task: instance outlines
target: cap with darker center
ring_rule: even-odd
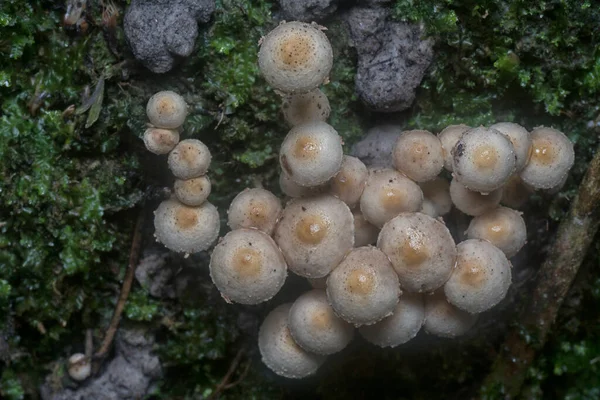
[[[551,165],[555,162],[556,156],[556,149],[554,145],[548,140],[541,138],[534,138],[532,145],[532,150],[531,159],[536,163],[543,165]]]
[[[312,313],[310,324],[317,330],[321,331],[326,329],[330,327],[331,325],[333,315],[331,309],[322,308]]]
[[[296,225],[295,232],[298,239],[304,243],[309,244],[316,245],[323,241],[323,240],[327,235],[329,228],[329,221],[319,215],[308,215],[301,218]]]
[[[261,202],[257,201],[252,201],[248,211],[248,216],[251,221],[254,225],[262,225],[268,217],[268,206]]]
[[[387,186],[385,186],[381,189],[380,194],[381,203],[386,211],[399,211],[403,209],[405,205],[405,197],[403,192],[396,188]]]
[[[161,114],[165,114],[169,115],[175,113],[176,111],[176,105],[170,96],[163,95],[165,96],[161,96],[158,102],[157,107],[159,113]]]
[[[357,268],[352,271],[349,274],[346,281],[346,285],[348,289],[351,293],[362,295],[364,296],[369,295],[372,293],[376,285],[376,278],[375,274],[371,269],[367,268]]]
[[[319,143],[309,136],[301,136],[296,142],[294,148],[294,154],[296,158],[303,159],[313,159],[317,157],[321,149]]]
[[[474,163],[479,167],[486,169],[490,169],[495,167],[499,159],[499,155],[497,150],[493,146],[487,145],[481,145],[476,148],[474,152]]]
[[[181,205],[176,211],[176,224],[178,228],[183,229],[189,229],[195,226],[198,222],[198,217],[197,213],[194,208]]]
[[[482,285],[486,278],[486,269],[480,265],[480,263],[476,260],[471,260],[467,258],[460,257],[457,263],[461,271],[457,271],[460,275],[461,282],[472,287],[476,288]]]
[[[417,229],[408,229],[405,237],[400,244],[398,251],[400,256],[408,266],[412,267],[417,266],[425,261],[429,258],[429,252],[426,239],[424,233]]]
[[[310,61],[314,45],[309,38],[298,34],[297,34],[282,40],[282,41],[279,47],[280,58],[285,67],[292,69],[296,67],[304,65]]]
[[[260,251],[247,247],[241,247],[235,251],[232,260],[233,265],[238,275],[246,278],[255,277],[261,273],[263,261],[263,258]]]

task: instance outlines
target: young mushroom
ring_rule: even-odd
[[[173,91],[162,91],[153,95],[147,103],[146,112],[151,124],[158,128],[173,129],[180,127],[184,122],[187,115],[187,105],[182,97]]]
[[[325,94],[319,89],[315,89],[307,93],[299,93],[288,95],[283,98],[282,107],[284,118],[289,125],[292,126],[313,121],[326,121],[329,116],[331,110],[329,102]]]
[[[155,154],[160,155],[166,154],[173,150],[179,141],[179,132],[176,130],[157,128],[148,128],[144,133],[143,139],[147,150]]]
[[[83,381],[88,378],[91,374],[91,362],[90,358],[81,353],[75,353],[69,357],[68,361],[67,366],[68,373],[71,378],[76,381]]]
[[[417,182],[424,182],[434,179],[441,171],[443,167],[443,158],[442,145],[439,139],[429,131],[419,130],[413,130],[409,131],[404,131],[397,139],[393,152],[394,167],[411,179]]]
[[[449,191],[452,202],[459,211],[471,216],[478,216],[497,207],[502,197],[503,188],[501,188],[493,191],[486,195],[470,190],[465,187],[455,179],[451,180]]]
[[[344,155],[340,171],[330,180],[330,193],[342,200],[352,209],[357,205],[363,192],[366,182],[368,176],[368,172],[366,167],[362,161],[355,157]]]
[[[168,166],[175,177],[182,180],[194,178],[205,175],[210,165],[212,157],[210,151],[206,145],[197,139],[187,139],[178,143],[168,156]]]
[[[380,229],[375,226],[365,219],[360,209],[355,209],[352,211],[354,218],[354,247],[362,247],[368,245],[373,245],[376,243],[378,235],[379,235]]]
[[[523,182],[521,178],[518,174],[514,174],[502,188],[501,204],[514,209],[519,209],[527,202],[534,190]]]
[[[523,127],[515,123],[507,122],[500,123],[497,123],[491,126],[490,129],[496,129],[507,137],[511,142],[515,151],[516,161],[516,173],[520,172],[525,166],[529,160],[531,152],[531,147],[532,141],[529,132]]]
[[[271,235],[280,216],[282,211],[281,201],[275,195],[269,191],[261,188],[247,188],[236,196],[231,203],[228,212],[228,225],[232,230],[242,228],[253,228],[258,229],[270,235]]]
[[[282,192],[287,196],[294,198],[313,196],[327,192],[329,190],[328,183],[319,186],[311,187],[303,186],[299,185],[290,178],[285,171],[281,170],[279,177],[279,185]]]
[[[423,182],[419,184],[424,196],[424,204],[427,200],[435,210],[436,216],[442,216],[450,212],[452,205],[452,201],[449,190],[450,184],[446,179],[439,177],[427,182]]]
[[[199,177],[190,179],[183,180],[177,179],[174,184],[174,192],[179,201],[189,206],[198,206],[206,201],[211,192],[211,183],[209,178],[205,175]]]
[[[512,209],[505,207],[499,207],[472,219],[467,231],[467,235],[469,239],[482,239],[489,242],[504,252],[508,258],[513,256],[525,245],[527,238],[526,225],[520,213]]]
[[[449,303],[444,295],[443,291],[440,290],[431,295],[425,297],[425,319],[423,327],[427,333],[441,337],[452,338],[463,335],[471,329],[477,320],[477,315],[461,310]]]
[[[456,144],[464,133],[465,132],[472,128],[466,125],[461,124],[459,125],[451,125],[442,130],[438,135],[438,139],[440,140],[442,147],[442,151],[444,163],[444,168],[451,172],[453,171],[452,164],[453,155],[452,152]]]

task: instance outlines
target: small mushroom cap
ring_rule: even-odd
[[[158,155],[166,154],[173,150],[179,141],[179,132],[175,130],[156,128],[149,128],[144,132],[144,136],[143,138],[146,148],[151,152]]]
[[[287,266],[283,256],[275,243],[270,236],[259,230],[242,228],[231,231],[216,245],[211,257],[210,266],[210,273],[212,280],[223,296],[229,302],[234,302],[244,304],[257,304],[268,300],[278,293],[285,281],[287,274]]]
[[[421,210],[423,199],[423,194],[421,188],[414,182],[397,171],[392,169],[380,169],[370,171],[366,186],[360,201],[360,208],[365,218],[374,225],[381,228],[385,223],[397,215],[402,212],[413,212]]]
[[[179,201],[190,206],[198,206],[206,201],[211,192],[211,183],[209,178],[205,175],[200,177],[184,180],[176,179],[174,186],[174,192]]]
[[[316,25],[295,21],[280,24],[263,38],[258,55],[258,61],[259,67],[268,84],[274,88],[286,93],[305,93],[317,88],[321,84],[326,82],[333,64],[333,52],[329,41],[324,33]]]
[[[148,101],[146,109],[147,115],[152,125],[159,128],[174,129],[180,127],[185,121],[187,114],[187,105],[182,97],[178,94],[172,91],[162,91],[153,95]]]
[[[424,182],[434,179],[441,171],[443,167],[443,158],[442,145],[439,139],[429,131],[421,130],[413,130],[409,131],[404,131],[397,139],[393,152],[394,166],[401,172],[416,182]]]
[[[295,199],[291,200],[284,209],[282,216],[274,231],[274,239],[281,249],[290,269],[298,275],[309,278],[317,278],[325,276],[339,263],[347,252],[354,246],[354,223],[352,213],[345,203],[329,194],[315,197]]]
[[[391,314],[398,302],[398,298],[401,293],[399,286],[398,277],[386,255],[377,248],[369,246],[353,249],[345,258],[331,273],[327,281],[327,295],[330,303],[337,315],[346,321],[357,326],[373,324]]]
[[[493,191],[486,195],[470,190],[465,187],[455,179],[452,179],[449,190],[452,201],[456,208],[467,215],[473,216],[477,216],[482,214],[497,207],[502,197],[503,188],[501,188]]]
[[[472,219],[467,231],[467,235],[469,239],[482,239],[488,241],[505,253],[507,257],[512,257],[526,244],[527,236],[526,225],[520,213],[512,209],[505,207],[499,207]]]
[[[365,187],[368,174],[368,170],[364,163],[355,157],[344,155],[340,171],[330,180],[330,193],[346,203],[350,208],[354,208],[358,203]]]
[[[379,235],[377,246],[387,255],[398,275],[402,289],[412,292],[430,292],[440,287],[451,277],[456,261],[456,248],[455,243],[447,227],[440,221],[422,213],[402,213],[385,224]]]
[[[91,374],[91,364],[90,359],[81,353],[75,353],[68,358],[68,363],[67,367],[69,375],[73,380],[78,381],[82,381],[88,378]]]
[[[568,138],[565,134],[553,128],[539,127],[531,131],[532,147],[531,157],[528,163],[520,174],[523,181],[527,184],[536,189],[549,189],[555,187],[564,179],[573,165],[575,156],[572,142]]]
[[[209,202],[205,202],[201,205],[197,207],[191,207],[183,204],[174,198],[161,202],[155,213],[154,225],[156,239],[172,251],[187,253],[194,253],[207,250],[214,242],[217,239],[220,227],[219,215],[216,207]]]
[[[288,318],[289,329],[296,343],[305,350],[315,354],[329,355],[341,351],[352,339],[354,335],[354,327],[341,319],[336,315],[328,302],[325,290],[319,289],[315,289],[302,295],[293,303]]]
[[[439,217],[439,213],[437,211],[434,204],[429,200],[424,198],[421,210],[418,212],[420,212],[431,217],[435,218]]]
[[[459,125],[450,125],[437,134],[442,146],[442,151],[444,162],[444,168],[451,172],[453,171],[452,164],[453,155],[452,152],[456,144],[467,130],[472,128],[466,125],[461,124]]]
[[[424,199],[429,201],[435,209],[437,216],[442,216],[450,212],[452,205],[452,201],[449,190],[450,184],[446,179],[437,177],[436,179],[426,182],[420,183],[419,185],[423,193]]]
[[[207,146],[197,139],[185,139],[177,144],[168,156],[168,166],[177,179],[190,179],[205,175],[210,165],[212,156]]]
[[[374,324],[360,327],[359,330],[360,334],[368,341],[383,348],[388,347],[394,347],[407,342],[415,337],[423,324],[425,316],[425,311],[423,298],[421,294],[414,294],[406,293],[401,296],[393,314]]]
[[[534,190],[530,187],[524,183],[518,174],[514,174],[508,181],[503,188],[502,192],[501,203],[506,206],[511,208],[518,209],[520,208],[527,202]]]
[[[516,172],[520,172],[525,166],[529,160],[531,152],[531,147],[532,141],[529,133],[525,128],[518,124],[509,122],[503,122],[501,123],[497,123],[491,126],[490,129],[496,129],[507,137],[512,142],[516,157]]]
[[[469,130],[463,134],[453,150],[453,167],[454,177],[470,190],[485,193],[491,192],[502,187],[515,170],[516,160],[514,149],[509,139],[497,130],[483,127],[477,127]]]
[[[288,378],[299,379],[307,377],[314,374],[327,358],[325,356],[313,354],[306,351],[296,344],[291,335],[288,325],[288,317],[292,304],[286,303],[279,306],[269,313],[262,324],[259,330],[258,344],[263,363],[270,369],[278,375]]]
[[[378,235],[379,235],[380,229],[366,220],[363,215],[360,209],[353,210],[354,222],[354,247],[362,247],[368,245],[373,245],[376,243]]]
[[[343,154],[342,141],[336,130],[324,122],[317,121],[295,126],[288,134],[282,143],[280,154],[280,163],[282,168],[290,178],[300,186],[317,186],[325,183],[339,172],[342,164]]]
[[[477,320],[478,316],[459,309],[448,302],[445,297],[443,291],[439,291],[434,294],[425,297],[425,315],[424,328],[426,332],[433,335],[442,337],[453,338],[464,334],[471,329]]]
[[[479,239],[469,239],[457,245],[457,258],[456,269],[444,287],[444,291],[448,301],[455,306],[470,313],[480,313],[493,307],[504,298],[511,284],[511,265],[503,252],[489,242]]]
[[[233,200],[228,211],[228,225],[232,230],[242,228],[253,228],[258,229],[270,235],[271,235],[280,216],[282,211],[282,207],[281,202],[274,194],[267,190],[259,188],[247,188],[236,196]]]
[[[299,185],[290,178],[285,171],[282,170],[279,176],[279,185],[282,192],[286,195],[293,198],[315,196],[326,192],[329,188],[328,184],[313,187],[301,186]]]
[[[282,109],[284,118],[289,125],[292,126],[313,121],[326,121],[329,116],[331,110],[329,102],[325,94],[319,88],[306,93],[299,93],[288,95],[283,98]]]

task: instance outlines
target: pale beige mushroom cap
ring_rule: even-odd
[[[365,187],[368,175],[368,169],[362,161],[355,157],[344,155],[340,171],[330,180],[330,193],[346,203],[350,208],[354,208],[358,203]]]
[[[471,329],[477,320],[478,316],[459,309],[448,302],[445,297],[443,291],[439,291],[434,294],[425,297],[425,315],[424,328],[427,333],[437,336],[451,338],[463,335]]]
[[[525,245],[527,238],[527,234],[526,225],[520,213],[512,209],[505,207],[499,207],[472,219],[467,231],[467,235],[469,239],[482,239],[491,243],[505,253],[507,257],[512,257]]]
[[[352,211],[354,218],[354,233],[355,237],[354,242],[354,247],[362,247],[368,245],[373,245],[376,243],[378,235],[379,235],[380,229],[375,226],[365,219],[360,209],[355,209]]]
[[[327,192],[329,188],[328,182],[322,185],[312,187],[302,186],[299,185],[290,178],[285,171],[282,170],[279,176],[279,185],[282,192],[286,195],[290,197],[295,198],[313,196]]]
[[[443,167],[443,158],[442,145],[439,139],[435,135],[428,131],[422,130],[413,130],[409,131],[404,131],[398,138],[394,147],[393,154],[394,166],[401,172],[416,182],[423,182],[432,180],[440,173]]]
[[[187,114],[187,105],[182,97],[178,94],[172,91],[162,91],[153,95],[149,100],[147,104],[146,111],[148,117],[152,125],[159,128],[174,129],[180,127],[185,121]]]
[[[210,194],[212,186],[209,178],[205,175],[200,177],[184,180],[176,179],[174,186],[174,191],[177,198],[183,203],[190,206],[198,206],[205,202]]]
[[[179,132],[175,130],[156,128],[148,128],[144,133],[143,138],[146,149],[155,154],[160,155],[166,154],[173,150],[179,141]]]
[[[326,121],[329,116],[331,110],[329,102],[325,94],[319,88],[306,93],[299,93],[287,95],[283,98],[282,109],[284,118],[289,125],[292,126],[313,121]]]
[[[179,179],[190,179],[205,175],[210,165],[212,157],[210,151],[206,145],[197,139],[185,139],[177,144],[168,156],[168,165],[172,173]]]
[[[501,203],[506,206],[511,208],[518,209],[522,207],[527,202],[534,190],[523,182],[518,174],[514,174],[503,187],[502,192]]]
[[[248,228],[253,228],[258,229],[270,235],[271,235],[280,216],[282,211],[281,201],[271,192],[261,188],[247,188],[236,196],[233,200],[228,211],[228,224],[231,229]]]
[[[73,380],[78,381],[83,381],[88,378],[91,374],[91,362],[90,358],[81,353],[75,353],[69,357],[67,365],[67,370],[69,375]]]
[[[503,189],[501,188],[493,191],[486,195],[470,190],[465,187],[455,179],[452,179],[449,190],[452,201],[456,208],[467,215],[474,216],[480,215],[497,207],[501,201]]]
[[[525,166],[529,160],[531,152],[531,147],[532,141],[529,133],[525,128],[518,124],[509,122],[504,122],[502,123],[497,123],[491,126],[490,129],[495,129],[508,137],[512,144],[516,155],[516,173],[520,172]]]
[[[423,182],[419,184],[425,200],[428,200],[435,209],[437,216],[442,216],[450,212],[452,205],[452,201],[449,190],[450,184],[446,179],[440,177],[427,182]]]
[[[440,140],[442,147],[442,151],[444,162],[444,168],[451,172],[453,171],[452,164],[453,155],[452,152],[456,144],[460,139],[464,132],[472,128],[466,125],[461,124],[459,125],[451,125],[442,130],[438,135],[438,139]]]

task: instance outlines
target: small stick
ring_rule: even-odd
[[[222,391],[227,389],[229,385],[229,382],[235,372],[240,361],[245,352],[245,348],[243,345],[238,351],[235,357],[232,361],[227,372],[215,389],[213,393],[206,400],[213,400],[219,398]],[[239,381],[245,376],[246,370],[235,384],[239,383]]]

